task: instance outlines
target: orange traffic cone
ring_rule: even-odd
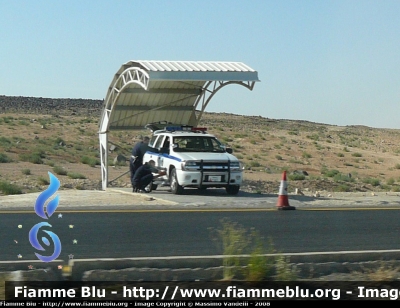
[[[276,204],[278,210],[295,210],[295,207],[289,205],[288,195],[287,190],[286,171],[284,171],[282,176],[282,180],[280,185],[279,192],[278,200],[277,205]]]

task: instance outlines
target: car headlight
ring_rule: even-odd
[[[231,161],[230,164],[230,169],[234,171],[237,170],[241,170],[242,168],[242,166],[240,162],[238,161]]]
[[[198,170],[198,167],[196,162],[194,161],[184,161],[181,166],[182,168],[182,170],[192,171],[193,170]]]

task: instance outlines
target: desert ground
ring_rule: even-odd
[[[246,116],[224,113],[205,113],[198,126],[204,126],[222,142],[233,149],[234,153],[243,163],[245,182],[241,190],[262,193],[277,193],[282,176],[282,172],[286,169],[288,176],[289,193],[299,191],[307,195],[317,195],[322,192],[364,192],[370,194],[377,192],[400,192],[400,129],[385,129],[362,126],[337,126],[298,120],[272,119],[256,116]],[[87,113],[76,111],[55,112],[9,111],[4,109],[0,116],[0,194],[20,194],[40,191],[49,184],[48,172],[55,173],[61,182],[61,189],[77,189],[90,190],[99,189],[101,180],[99,152],[98,127],[100,111]],[[128,171],[128,164],[114,159],[118,156],[129,157],[131,149],[140,136],[150,135],[150,131],[144,129],[135,131],[114,131],[109,134],[109,140],[112,150],[109,155],[109,180],[115,179]],[[128,173],[113,182],[111,186],[120,187],[130,186]]]

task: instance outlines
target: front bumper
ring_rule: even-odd
[[[177,170],[177,177],[179,185],[186,187],[225,187],[229,185],[233,185],[240,186],[243,179],[243,175],[242,171],[233,172],[209,172],[189,171]]]

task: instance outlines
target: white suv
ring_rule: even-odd
[[[157,179],[157,181],[169,182],[169,186],[174,194],[181,194],[185,187],[192,187],[201,189],[205,189],[211,187],[224,187],[229,195],[236,195],[239,191],[243,176],[241,164],[237,158],[231,154],[233,150],[222,145],[215,136],[207,133],[205,128],[194,128],[190,126],[165,126],[162,130],[154,124],[150,124],[145,127],[153,130],[153,135],[149,143],[150,148],[144,155],[143,162],[154,161],[158,169],[163,169],[167,172],[166,176]],[[158,183],[155,182],[152,189],[156,188]]]

